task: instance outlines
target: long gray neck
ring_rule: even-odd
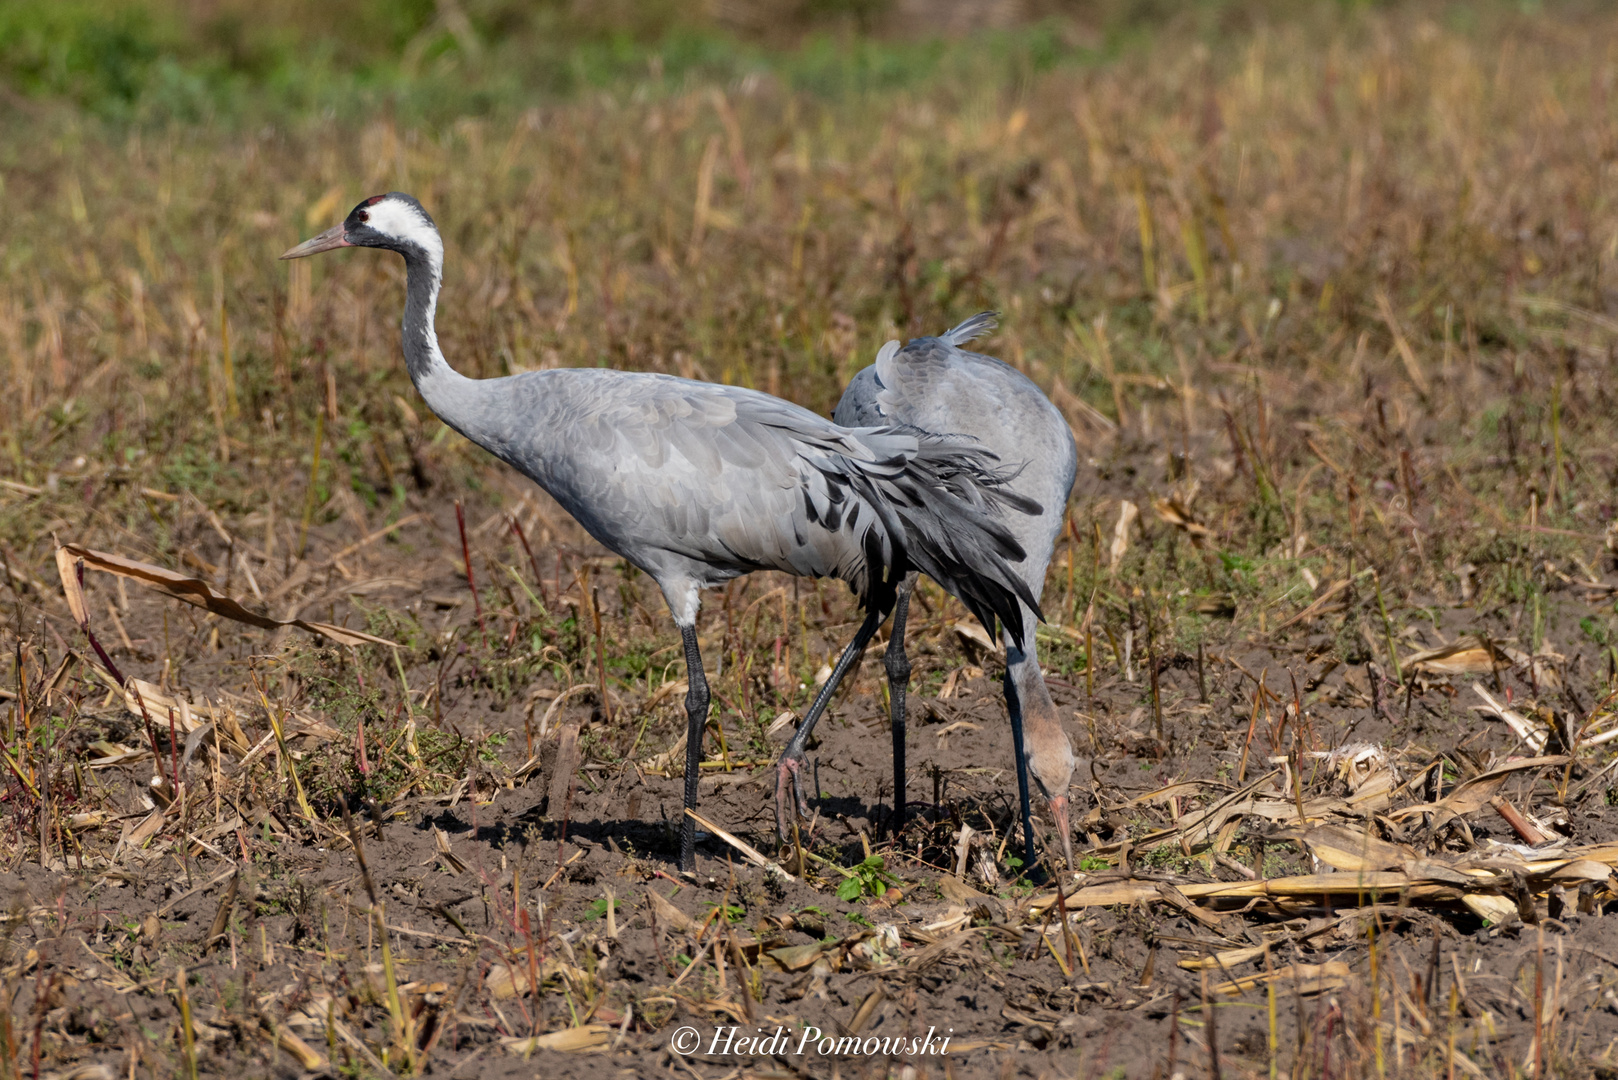
[[[434,324],[435,312],[441,277],[440,260],[431,253],[416,249],[402,250],[407,270],[407,294],[402,330],[402,347],[413,384],[432,411],[449,426],[471,440],[497,453],[482,422],[487,419],[488,381],[467,378],[451,368],[440,350]]]

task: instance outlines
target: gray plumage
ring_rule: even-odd
[[[689,589],[717,585],[753,570],[776,569],[802,576],[840,578],[866,599],[878,585],[867,578],[908,559],[995,596],[994,574],[1012,591],[1022,584],[1008,564],[1023,552],[993,515],[1000,502],[982,480],[993,470],[993,459],[960,441],[885,427],[849,432],[803,409],[744,388],[700,383],[663,375],[591,369],[562,369],[482,381],[460,388],[454,408],[439,412],[452,427],[539,483],[601,543],[643,569],[662,585],[679,622],[687,623]],[[983,587],[969,567],[988,566],[992,584]],[[925,544],[909,543],[918,529],[932,529]]]
[[[649,574],[662,589],[683,637],[689,668],[686,806],[695,806],[697,766],[708,701],[694,629],[700,590],[759,568],[845,580],[872,611],[891,609],[901,576],[914,566],[961,589],[987,610],[1018,623],[1038,602],[1010,566],[1025,554],[1003,522],[1010,509],[1036,514],[1040,508],[1001,491],[1005,477],[993,455],[968,441],[890,425],[852,430],[761,392],[656,374],[597,369],[560,369],[475,381],[452,370],[439,349],[434,323],[443,259],[442,239],[427,212],[409,195],[393,193],[361,202],[340,225],[284,254],[291,259],[346,245],[396,250],[407,263],[407,290],[402,342],[411,379],[428,405],[445,423],[540,484],[598,541]],[[691,869],[694,826],[684,819],[681,867]]]
[[[1019,463],[1006,485],[1010,493],[1042,506],[1042,513],[1004,515],[1000,522],[1017,539],[1027,556],[1016,564],[1020,578],[1035,596],[1041,591],[1054,545],[1063,527],[1067,500],[1077,475],[1077,452],[1069,424],[1037,385],[1013,367],[996,358],[972,352],[959,347],[995,328],[994,313],[977,314],[944,334],[883,345],[872,365],[855,374],[832,415],[838,425],[854,427],[900,424],[941,435],[967,436],[1006,464]]]
[[[1077,473],[1077,451],[1066,419],[1032,381],[1005,362],[960,347],[996,326],[994,314],[986,312],[972,317],[940,336],[888,343],[880,349],[874,363],[854,376],[835,410],[834,421],[845,426],[900,424],[938,434],[969,438],[1015,468],[1006,481],[1006,491],[1042,508],[1039,512],[1002,514],[1000,521],[1026,553],[1012,565],[1023,584],[1021,620],[1002,620],[1007,651],[1006,692],[1015,745],[1027,858],[1032,866],[1033,853],[1027,778],[1029,771],[1051,804],[1070,864],[1066,795],[1076,761],[1039,667],[1034,631],[1038,608],[1026,598],[1040,596],[1056,540],[1064,525],[1066,503]],[[913,576],[900,587],[887,657],[895,757],[895,821],[902,821],[904,809],[904,704],[909,665],[904,649],[904,629]],[[800,771],[793,754],[801,757],[802,739],[797,737],[783,756],[778,785],[778,814],[782,823],[786,773]],[[981,621],[992,629],[994,615],[962,596]],[[938,584],[959,597],[949,581]],[[1025,754],[1024,719],[1030,750]]]

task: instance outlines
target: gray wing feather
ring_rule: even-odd
[[[1020,495],[1042,506],[1043,513],[1002,515],[1001,520],[1030,554],[1018,569],[1035,596],[1041,591],[1054,540],[1062,527],[1066,502],[1077,472],[1077,453],[1067,421],[1028,378],[1000,360],[967,351],[958,347],[994,327],[994,314],[986,311],[966,320],[943,335],[884,344],[871,365],[854,375],[833,416],[840,425],[906,424],[932,432],[972,438],[999,458],[1004,485],[997,493],[1002,501]]]
[[[998,325],[997,318],[998,313],[993,311],[984,311],[971,317],[941,335],[940,339],[946,344],[954,346],[964,345],[976,338],[995,329]]]
[[[981,602],[1010,621],[1028,590],[1010,566],[1024,551],[996,516],[1002,505],[993,456],[966,442],[904,429],[844,430],[795,405],[748,390],[642,373],[573,369],[534,373],[503,380],[501,413],[525,429],[482,431],[480,441],[543,486],[600,541],[662,581],[682,578],[709,585],[761,567],[843,579],[868,601],[912,563],[940,580],[975,577]]]

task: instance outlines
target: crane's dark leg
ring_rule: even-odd
[[[696,629],[692,627],[681,627],[688,677],[688,690],[685,701],[688,720],[684,799],[684,808],[695,809],[697,805],[702,743],[710,699],[710,693],[703,669]],[[688,815],[682,813],[679,869],[690,872],[695,870],[695,821]]]
[[[905,794],[906,782],[906,697],[911,668],[905,646],[906,622],[910,597],[919,576],[909,572],[898,587],[889,645],[883,657],[889,683],[894,770],[894,807],[891,821],[893,834],[897,835],[904,823],[906,803]]]
[[[785,749],[778,763],[776,802],[778,834],[783,844],[790,834],[790,813],[794,811],[808,817],[809,810],[802,786],[802,770],[805,760],[804,749],[812,731],[847,671],[862,655],[887,613],[873,607],[836,664],[831,675],[814,700],[808,712]]]
[[[1013,737],[1015,764],[1018,782],[1021,820],[1024,834],[1024,871],[1031,875],[1035,873],[1036,861],[1031,814],[1031,803],[1021,704],[1017,688],[1011,674],[1011,656],[1008,651],[1008,665],[1003,685]]]

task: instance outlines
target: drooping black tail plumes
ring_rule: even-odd
[[[1002,466],[993,454],[960,437],[916,433],[921,445],[908,474],[912,482],[897,484],[892,503],[908,538],[905,554],[910,564],[961,599],[991,634],[997,616],[1018,639],[1023,635],[1025,618],[1019,600],[1042,619],[1040,604],[1022,577],[1009,565],[1027,554],[1000,518],[1004,509],[1031,515],[1042,513],[1039,503],[1015,493],[1007,486],[1019,470]]]
[[[824,481],[827,506],[846,504],[850,494],[875,514],[875,521],[865,517],[860,540],[865,560],[863,577],[847,575],[868,613],[850,645],[845,649],[782,754],[777,777],[777,829],[785,841],[793,812],[808,814],[803,778],[806,742],[842,678],[863,653],[879,625],[897,605],[900,585],[912,571],[921,570],[962,600],[992,634],[997,619],[1020,639],[1025,629],[1024,606],[1039,616],[1038,600],[1010,564],[1024,559],[1027,553],[1001,519],[1005,510],[1038,515],[1043,507],[1005,487],[1018,471],[999,467],[998,458],[967,437],[934,435],[913,428],[861,428],[859,440],[878,457],[855,460],[844,454],[829,454],[813,464]],[[903,720],[894,725],[897,777],[902,777]],[[896,820],[902,817],[903,780],[895,778]],[[835,511],[817,518],[822,525],[837,529]]]
[[[968,438],[889,428],[884,436],[899,434],[915,441],[906,454],[872,462],[838,461],[840,483],[847,483],[878,515],[890,547],[885,559],[874,528],[866,537],[869,577],[864,583],[861,600],[884,615],[891,608],[897,583],[912,569],[920,570],[962,601],[990,629],[997,617],[1019,636],[1025,627],[1021,602],[1038,615],[1039,602],[1010,563],[1024,559],[1026,552],[998,516],[1004,508],[1031,515],[1043,512],[1038,503],[1012,492],[1007,485],[1018,472],[1001,466],[996,457]]]

